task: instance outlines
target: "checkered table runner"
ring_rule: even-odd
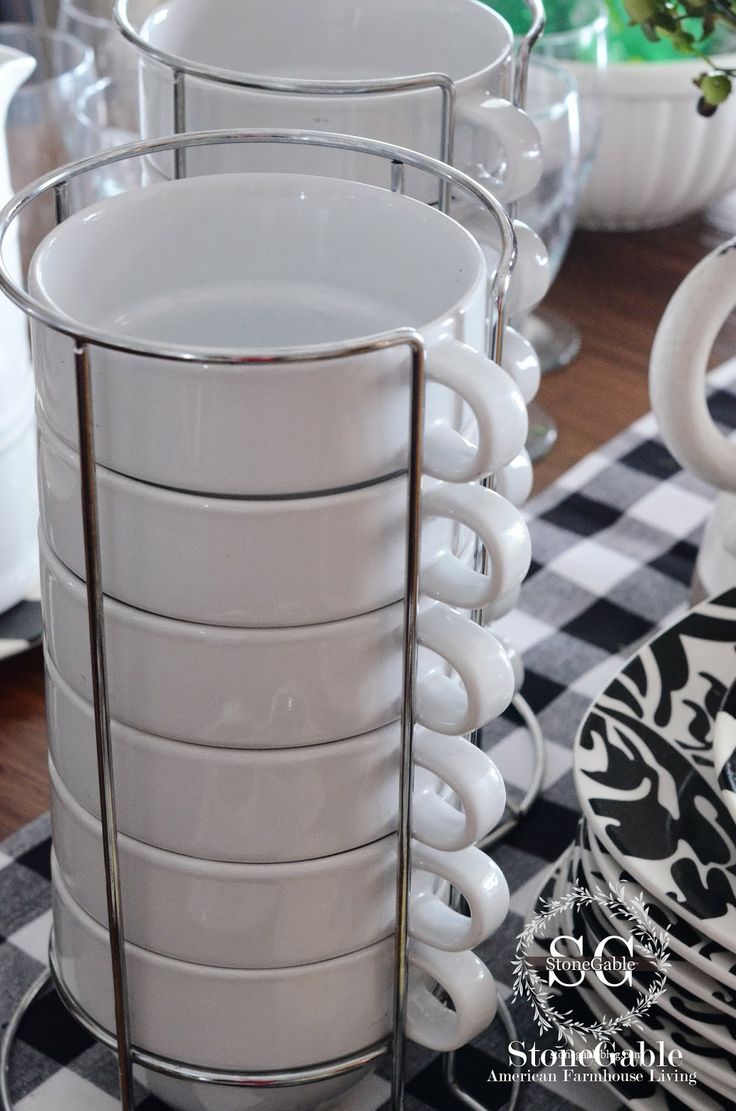
[[[535,893],[549,867],[574,837],[579,814],[571,773],[571,747],[584,711],[638,642],[686,608],[688,588],[701,530],[712,504],[713,490],[680,470],[658,438],[651,414],[587,457],[527,506],[535,559],[518,608],[496,626],[523,652],[527,676],[524,694],[537,713],[547,739],[548,763],[544,793],[527,820],[494,852],[512,891],[511,912],[504,927],[478,952],[492,967],[502,996],[508,996],[514,944]],[[116,1071],[112,1055],[98,1046],[67,1015],[53,994],[38,1003],[21,1029],[10,1076],[17,1111],[116,1111]],[[45,963],[50,921],[49,826],[44,816],[0,845],[0,1018],[6,1024],[19,1000]],[[498,1108],[508,1100],[509,1086],[488,1082],[490,1071],[508,1072],[505,1035],[496,1025],[458,1055],[458,1077],[483,1107]],[[440,1062],[429,1053],[409,1046],[407,1111],[461,1111],[444,1087]],[[531,747],[524,730],[510,714],[488,728],[488,744],[511,789],[528,781]],[[533,1111],[589,1107],[590,1087],[524,1085],[524,1106]],[[711,411],[725,429],[736,428],[736,359],[711,375]],[[387,1065],[355,1090],[349,1111],[386,1111],[389,1090]],[[513,1005],[519,1036],[541,1044],[526,1006]],[[619,1101],[595,1085],[596,1111],[614,1111]],[[141,1093],[140,1111],[162,1111],[161,1103]]]

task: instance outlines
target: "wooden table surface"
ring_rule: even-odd
[[[552,455],[537,467],[537,489],[547,484],[581,458],[648,410],[647,375],[649,352],[657,324],[672,293],[691,268],[707,252],[736,232],[736,195],[701,216],[669,228],[644,233],[612,234],[578,232],[547,303],[567,316],[582,331],[583,349],[573,366],[545,378],[538,399],[556,415],[561,437]],[[43,711],[42,653],[39,648],[0,664],[0,839],[47,809],[46,732]],[[714,365],[736,352],[736,323],[728,322],[713,353]]]

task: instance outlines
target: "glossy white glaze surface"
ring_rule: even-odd
[[[107,657],[110,676],[110,711],[115,719],[146,732],[183,740],[242,748],[300,747],[368,732],[398,718],[402,686],[402,638],[405,612],[402,602],[349,620],[285,629],[251,629],[201,625],[159,617],[108,599],[105,605]],[[417,690],[417,721],[439,732],[460,736],[498,715],[509,703],[514,691],[513,671],[502,648],[492,634],[439,602],[421,602],[416,636],[420,645]],[[91,685],[85,585],[54,556],[41,537],[41,579],[47,650],[62,676],[77,693],[91,701]],[[448,662],[460,672],[463,687],[445,673]]]
[[[353,1054],[372,1045],[390,1032],[394,938],[390,938],[344,957],[285,969],[251,970],[212,967],[172,960],[127,943],[126,948],[132,1010],[131,1025],[134,1044],[171,1058],[206,1066],[265,1070],[304,1066]],[[412,941],[410,948],[412,972],[408,1018],[409,1038],[430,1046],[458,1047],[485,1029],[495,1015],[496,997],[494,981],[484,964],[470,952],[446,953]],[[54,934],[62,977],[70,992],[98,1022],[110,1029],[114,1026],[108,932],[87,915],[70,896],[53,860]],[[456,1010],[447,1009],[428,990],[436,978],[448,992]]]

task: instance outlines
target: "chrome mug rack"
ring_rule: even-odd
[[[449,191],[458,191],[480,205],[499,230],[501,245],[499,261],[488,292],[489,352],[496,361],[502,360],[506,294],[517,251],[513,225],[500,203],[470,177],[433,158],[376,141],[322,132],[253,130],[203,132],[129,144],[51,172],[21,191],[0,214],[0,289],[30,317],[73,341],[82,493],[82,509],[95,726],[116,1030],[104,1029],[79,1005],[64,983],[51,936],[50,967],[25,995],[7,1028],[0,1049],[0,1108],[14,1111],[8,1084],[11,1056],[19,1026],[35,999],[52,985],[69,1011],[95,1039],[117,1051],[122,1111],[134,1111],[133,1064],[179,1080],[244,1088],[290,1088],[343,1075],[392,1053],[391,1109],[401,1111],[404,1106],[408,972],[408,905],[411,869],[411,805],[418,586],[425,373],[425,345],[421,334],[413,328],[402,328],[356,343],[273,351],[267,360],[274,365],[361,356],[390,348],[405,348],[411,358],[412,371],[402,686],[398,849],[392,1033],[387,1039],[348,1058],[299,1069],[252,1073],[200,1067],[147,1052],[132,1044],[117,836],[118,832],[108,699],[108,679],[97,497],[92,378],[92,357],[96,349],[165,360],[244,367],[264,360],[263,353],[182,351],[178,346],[121,340],[104,331],[81,327],[37,300],[12,278],[3,258],[3,247],[11,227],[26,209],[41,198],[53,197],[58,224],[70,216],[71,185],[86,175],[125,161],[166,152],[220,144],[287,144],[295,147],[347,150],[387,161],[392,192],[402,193],[406,167],[431,175]],[[468,1107],[479,1107],[453,1077],[454,1091]],[[500,1017],[511,1037],[515,1035],[507,1011],[499,1004]]]
[[[346,80],[336,81],[276,78],[226,71],[219,67],[191,61],[155,46],[144,37],[143,28],[146,19],[155,6],[155,0],[114,0],[114,16],[122,34],[139,53],[167,69],[171,75],[173,125],[176,135],[187,131],[186,83],[188,78],[194,78],[221,86],[253,92],[300,96],[364,96],[435,89],[441,94],[439,159],[448,166],[454,166],[455,110],[457,96],[455,83],[447,74],[435,72],[388,79],[365,81]],[[482,849],[489,849],[503,839],[526,817],[540,793],[544,776],[546,755],[544,737],[536,715],[522,695],[514,696],[513,705],[527,729],[532,745],[532,776],[522,799],[508,804],[508,817],[479,844]],[[526,105],[528,69],[533,48],[545,27],[545,12],[542,0],[520,0],[529,10],[531,18],[529,30],[520,38],[514,72],[513,103],[522,109]],[[186,175],[186,148],[177,149],[174,154],[174,174],[177,179]],[[438,202],[441,211],[448,212],[450,204],[450,183],[440,179]],[[487,552],[480,546],[476,552],[476,568],[487,573]],[[482,745],[482,731],[478,731],[470,738],[478,747]],[[476,612],[473,619],[480,624],[484,623],[483,612]],[[488,486],[494,482],[492,476],[483,483]],[[490,354],[499,362],[498,351]],[[510,217],[515,215],[515,206],[511,206]]]

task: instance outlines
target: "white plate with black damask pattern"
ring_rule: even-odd
[[[736,1046],[736,1019],[715,1008],[709,997],[696,995],[677,983],[672,976],[672,960],[667,971],[667,987],[657,1004],[658,1008],[695,1034],[706,1039],[729,1054],[733,1054]],[[575,912],[575,936],[584,936],[590,953],[606,938],[619,937],[624,944],[633,938],[636,954],[643,955],[646,951],[636,945],[636,938],[623,920],[607,914],[606,909],[597,904],[586,907],[578,907]],[[575,880],[580,886],[595,890],[595,880],[591,883],[589,872],[584,865],[585,850],[578,846],[577,865]],[[638,993],[646,992],[648,987],[646,972],[635,971],[632,978],[634,987]],[[629,898],[641,889],[628,887]],[[605,885],[598,883],[598,887],[605,889]]]
[[[696,1111],[723,1111],[728,1104],[721,1094],[701,1083],[691,1088],[684,1080],[671,1082],[666,1087],[648,1077],[646,1070],[617,1063],[608,1073],[604,1084],[624,1106],[635,1111],[682,1111],[686,1108]],[[559,1010],[589,1025],[605,1018],[604,1009],[592,989],[556,987],[551,990],[556,997],[555,1005]],[[569,870],[574,850],[572,844],[558,861],[552,874],[548,877],[535,902],[533,913],[539,913],[550,899],[558,899],[570,890]],[[616,1031],[614,1048],[635,1051],[641,1038],[637,1030]],[[540,952],[546,952],[549,945],[549,938],[540,940]],[[580,1049],[591,1049],[589,1040],[576,1047]],[[562,921],[562,929],[570,929]]]
[[[604,886],[634,888],[636,893],[642,892],[651,917],[657,924],[669,932],[672,961],[670,975],[673,980],[698,997],[710,1000],[720,1010],[736,1020],[736,956],[700,934],[697,930],[651,896],[644,886],[635,881],[603,848],[585,824],[584,832],[585,842],[582,847],[583,866],[591,881],[602,882]]]
[[[723,798],[732,816],[736,822],[736,681],[728,690],[716,716],[713,738],[713,746],[714,764],[718,782]]]
[[[668,1107],[673,1096],[695,1111],[719,1108],[733,1107],[736,1100],[733,1057],[711,1043],[708,1038],[699,1036],[665,1013],[658,1004],[654,1004],[631,1028],[616,1030],[612,1036],[621,1048],[636,1048],[642,1040],[658,1053],[663,1046],[666,1053],[677,1051],[681,1054],[681,1067],[675,1072],[697,1078],[692,1085],[679,1078],[659,1085],[666,1094]],[[576,989],[582,993],[589,1009],[599,1019],[625,1014],[637,1003],[640,993],[636,989],[616,988],[615,992],[602,984],[598,977],[586,977],[586,989]],[[582,936],[584,952],[594,952],[595,942],[589,935],[575,910],[569,907],[561,919],[561,926],[573,937]],[[555,891],[556,898],[562,891],[569,890],[578,882],[579,854],[577,848],[568,858]]]
[[[736,827],[717,786],[712,749],[713,719],[736,670],[736,588],[697,607],[637,652],[591,707],[575,740],[574,765],[577,792],[592,832],[619,864],[649,892],[718,945],[736,953]]]

